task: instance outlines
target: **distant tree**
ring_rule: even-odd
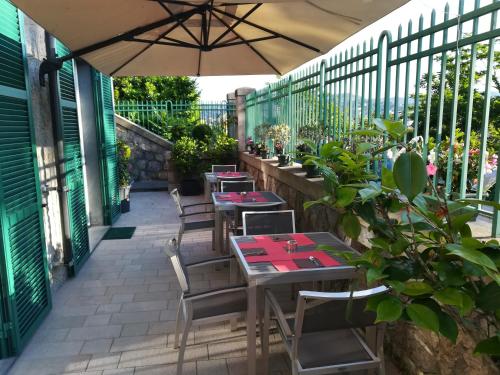
[[[199,93],[196,80],[186,76],[172,77],[152,76],[146,77],[118,77],[114,79],[114,90],[115,100],[161,101],[167,100],[176,101],[185,101],[192,102],[199,99]]]
[[[477,55],[476,70],[474,76],[473,107],[471,123],[471,129],[480,132],[484,100],[484,79],[486,75],[486,62],[488,54],[488,44],[477,44]],[[466,109],[468,104],[468,93],[470,85],[471,53],[470,47],[461,49],[461,58],[457,104],[457,128],[464,130],[465,126]],[[453,90],[455,83],[455,71],[457,67],[454,53],[449,53],[447,57],[446,66],[443,114],[443,135],[449,135],[451,120],[451,112],[453,100]],[[500,128],[500,82],[498,75],[500,68],[500,51],[495,50],[492,67],[493,71],[492,80],[492,96],[490,100],[490,126],[495,129]],[[438,74],[433,74],[431,81],[431,109],[430,130],[431,136],[435,136],[437,129],[437,116],[439,105],[440,86],[441,82]],[[420,131],[424,130],[426,95],[428,74],[424,74],[420,82],[419,127]],[[441,56],[435,58],[435,62],[441,62]]]

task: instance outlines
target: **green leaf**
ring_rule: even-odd
[[[356,240],[359,236],[361,232],[361,226],[358,218],[353,213],[349,212],[348,212],[343,216],[342,221],[342,227],[347,236],[351,238]]]
[[[311,207],[317,205],[325,203],[319,200],[315,200],[317,201],[310,201],[304,202],[303,206],[305,210],[309,209]]]
[[[428,284],[424,282],[414,281],[408,281],[410,282],[406,282],[405,287],[403,294],[405,294],[409,296],[418,296],[426,294],[429,294],[433,292],[433,288]]]
[[[457,289],[448,287],[440,291],[435,292],[433,297],[438,301],[443,304],[455,306],[459,308],[461,314],[464,315],[470,312],[473,306],[473,302],[470,296],[463,292]]]
[[[363,143],[357,143],[356,146],[356,154],[363,154],[370,150],[373,146],[371,143],[361,142]]]
[[[380,131],[375,129],[365,129],[361,130],[355,130],[350,133],[350,134],[360,136],[377,137],[383,135],[383,132]]]
[[[382,301],[386,299],[391,298],[391,296],[387,294],[379,294],[368,298],[367,303],[365,309],[365,311],[371,311],[376,312],[378,304]]]
[[[372,181],[369,186],[365,188],[358,191],[358,193],[362,199],[362,203],[366,203],[367,201],[372,199],[382,194],[382,190],[376,183]]]
[[[402,121],[393,121],[385,119],[376,118],[372,121],[378,128],[390,134],[394,138],[398,139],[402,138],[407,131],[406,127]]]
[[[411,201],[426,188],[427,178],[426,166],[421,156],[414,151],[410,151],[399,156],[394,165],[393,172],[394,181],[401,192],[403,194]]]
[[[471,262],[477,264],[495,271],[498,271],[496,266],[492,259],[485,254],[480,251],[468,248],[465,247],[459,244],[447,244],[446,249],[452,254],[458,256]]]
[[[376,322],[382,322],[386,321],[387,322],[394,321],[400,318],[403,310],[403,306],[400,300],[397,297],[391,296],[383,300],[377,305],[377,315]]]
[[[489,311],[493,312],[500,309],[500,286],[495,282],[491,282],[481,289],[476,299],[476,303],[481,309],[485,311]]]
[[[357,194],[358,190],[354,188],[350,187],[342,187],[338,189],[337,188],[336,195],[337,200],[336,202],[336,206],[339,207],[346,207],[351,204],[354,200]]]
[[[474,209],[468,208],[467,212],[457,215],[453,215],[451,218],[451,225],[452,229],[456,230],[460,230],[466,223],[470,221],[478,215],[478,211]]]
[[[367,270],[366,277],[368,285],[371,285],[376,281],[387,277],[387,275],[384,275],[383,270],[384,269],[377,268],[371,268]]]
[[[385,167],[383,167],[382,170],[382,186],[389,188],[394,189],[396,188],[396,184],[393,177],[393,172]]]
[[[454,319],[444,312],[440,311],[438,315],[439,321],[439,332],[444,336],[454,343],[455,343],[458,336],[458,328],[457,324]]]
[[[500,204],[496,202],[492,201],[488,201],[476,199],[461,199],[456,201],[472,205],[483,205],[492,207],[498,210],[500,210]]]
[[[479,342],[474,350],[474,353],[478,353],[496,356],[500,355],[500,337],[497,335]]]
[[[437,333],[439,332],[439,319],[436,313],[428,307],[421,304],[413,303],[406,307],[406,312],[413,323],[419,327],[431,330]]]
[[[391,280],[389,281],[385,281],[386,284],[399,293],[403,292],[403,291],[405,288],[405,283],[395,280]]]

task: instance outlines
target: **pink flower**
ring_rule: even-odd
[[[430,163],[426,166],[427,174],[430,176],[434,176],[436,173],[438,168],[434,164]]]

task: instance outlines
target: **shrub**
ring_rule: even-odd
[[[208,148],[207,155],[210,160],[211,164],[228,164],[232,163],[236,160],[237,148],[237,144],[238,144],[236,140],[224,134],[220,134],[215,137],[214,141],[210,144]]]
[[[192,128],[193,128],[193,124],[185,118],[177,117],[178,118],[173,118],[169,121],[172,125],[169,130],[167,134],[167,139],[173,142],[179,141],[183,137],[187,137],[191,136]]]
[[[131,180],[130,175],[128,168],[128,164],[131,154],[131,150],[129,146],[122,141],[117,141],[118,161],[118,169],[119,187],[125,187],[129,185]]]
[[[193,138],[200,142],[208,143],[209,142],[211,138],[213,133],[211,127],[205,124],[199,124],[201,125],[194,126],[191,133]]]
[[[181,137],[174,145],[172,154],[172,158],[175,164],[177,170],[180,175],[184,177],[187,177],[195,175],[200,172],[200,164],[201,160],[200,156],[199,143],[195,140],[188,137]]]

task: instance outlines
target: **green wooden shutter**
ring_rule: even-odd
[[[4,0],[0,0],[0,253],[0,271],[1,287],[0,320],[2,324],[0,328],[0,355],[3,357],[16,354],[23,348],[51,307],[51,299],[46,256],[42,213],[33,125],[31,119],[30,98],[22,36],[22,17],[11,3]]]
[[[112,83],[111,78],[94,70],[93,71],[95,86],[96,119],[100,149],[101,181],[103,192],[103,201],[106,224],[110,225],[114,223],[120,215],[120,204],[119,189],[118,166],[114,112]]]
[[[69,234],[72,257],[72,268],[73,274],[76,274],[83,265],[90,255],[89,242],[85,201],[85,193],[83,175],[83,165],[78,115],[74,74],[74,60],[64,62],[62,67],[58,72],[59,99],[61,106],[62,130],[62,135],[64,148],[64,165],[68,215],[69,223]],[[63,44],[57,41],[56,46],[56,52],[58,56],[64,56],[70,52]]]

